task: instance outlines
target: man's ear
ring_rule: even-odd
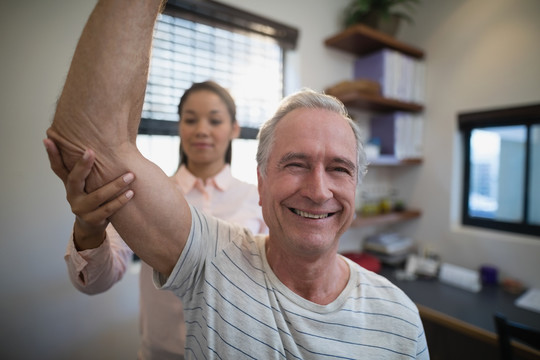
[[[257,167],[257,184],[259,196],[259,200],[258,202],[259,206],[262,206],[261,195],[262,185],[263,179],[260,173],[259,167]]]

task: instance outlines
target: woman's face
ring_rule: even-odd
[[[190,94],[186,100],[180,114],[179,133],[181,140],[181,145],[189,160],[188,168],[195,166],[210,166],[218,171],[225,165],[225,154],[230,141],[234,138],[238,136],[240,129],[236,121],[233,125],[231,117],[224,102],[218,95],[211,91],[207,90],[199,90]]]

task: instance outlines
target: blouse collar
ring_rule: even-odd
[[[194,188],[198,182],[202,184],[202,179],[198,178],[191,173],[183,163],[173,177],[175,181],[180,187],[184,194],[186,194]],[[229,187],[231,183],[232,177],[231,169],[229,164],[226,164],[220,172],[215,176],[211,178],[207,179],[207,185],[211,184],[217,189],[221,191],[226,191]]]

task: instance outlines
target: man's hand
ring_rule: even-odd
[[[74,240],[76,248],[80,251],[100,246],[105,238],[105,230],[109,223],[108,218],[121,208],[132,198],[134,193],[129,187],[135,178],[131,172],[120,177],[90,193],[85,192],[86,180],[94,164],[95,158],[94,151],[86,150],[84,154],[76,163],[71,172],[64,166],[59,150],[51,139],[45,139],[44,143],[49,159],[51,168],[64,184],[66,191],[66,196],[72,211],[76,216],[74,227]]]

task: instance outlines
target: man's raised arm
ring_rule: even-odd
[[[64,163],[70,170],[87,148],[91,148],[96,154],[95,166],[87,181],[87,190],[91,191],[128,171],[134,172],[136,179],[133,184],[134,198],[110,220],[129,246],[146,262],[165,275],[169,274],[182,250],[190,230],[191,218],[188,206],[181,194],[162,171],[138,152],[135,142],[141,113],[148,72],[154,23],[162,5],[163,0],[99,0],[91,15],[79,40],[63,90],[59,100],[53,122],[47,133],[60,149]]]

